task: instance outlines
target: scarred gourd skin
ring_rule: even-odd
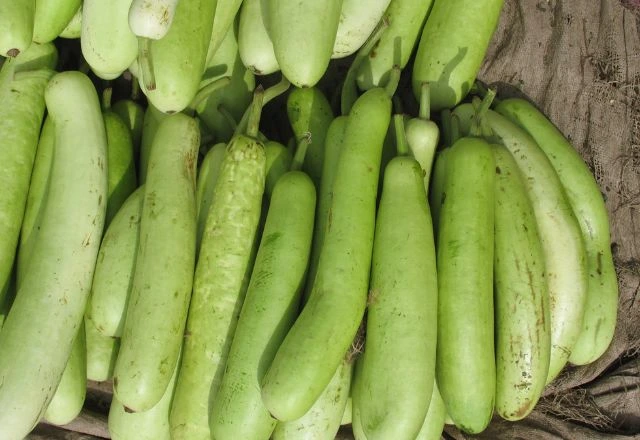
[[[613,338],[617,319],[618,297],[618,285],[615,268],[611,252],[611,243],[608,212],[600,189],[592,173],[580,155],[567,139],[549,119],[532,104],[522,99],[512,98],[501,101],[496,107],[496,111],[506,117],[529,133],[544,151],[557,173],[567,195],[568,200],[580,225],[587,255],[589,278],[583,328],[569,358],[569,362],[578,365],[584,365],[594,361],[606,351]]]
[[[77,71],[67,71],[53,75],[45,90],[45,100],[49,116],[54,120],[56,146],[51,171],[48,192],[37,240],[27,263],[28,269],[18,288],[18,293],[0,333],[0,405],[3,409],[0,414],[3,438],[14,439],[24,438],[35,426],[43,414],[56,389],[67,363],[75,337],[83,320],[106,215],[107,185],[106,155],[107,143],[100,105],[94,85],[86,75]]]

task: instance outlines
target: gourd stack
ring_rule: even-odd
[[[333,439],[346,433],[360,439],[437,439],[445,432],[455,437],[500,435],[536,419],[569,380],[600,373],[615,360],[626,361],[634,332],[627,304],[634,279],[620,262],[637,231],[626,237],[618,226],[631,212],[616,200],[597,162],[592,164],[562,118],[504,86],[528,87],[490,69],[512,55],[521,71],[540,71],[517,52],[506,52],[509,23],[519,23],[516,0],[381,1],[333,0],[319,7],[316,1],[119,0],[107,9],[97,0],[0,1],[0,145],[0,281],[0,439],[18,439],[81,426],[95,403],[96,385],[106,393],[101,422],[81,431],[116,439]],[[626,192],[640,185],[632,174]],[[616,166],[624,174],[630,162]]]

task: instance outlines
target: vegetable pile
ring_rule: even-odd
[[[503,0],[364,1],[350,0],[115,0],[0,0],[0,371],[0,440],[24,439],[41,420],[61,426],[74,420],[83,408],[88,380],[113,382],[109,429],[113,439],[333,439],[342,425],[350,424],[356,439],[439,439],[446,422],[468,433],[481,433],[495,416],[512,421],[524,419],[566,364],[585,365],[601,357],[612,340],[617,316],[618,286],[611,253],[608,215],[596,180],[574,147],[543,113],[523,98],[503,99],[475,80],[501,13]]]

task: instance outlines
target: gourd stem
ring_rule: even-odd
[[[255,89],[248,119],[246,132],[247,136],[255,138],[258,134],[261,115],[263,103],[264,93],[264,88],[260,85]]]
[[[144,86],[147,91],[151,91],[156,89],[156,81],[151,50],[151,39],[144,37],[138,37],[138,61]]]
[[[405,156],[409,155],[409,147],[406,136],[404,125],[404,115],[400,114],[394,114],[393,119],[396,137],[396,144],[397,154],[400,156]]]
[[[303,165],[307,150],[311,142],[311,132],[306,132],[301,138],[297,145],[290,169],[293,171],[297,171],[301,170]]]

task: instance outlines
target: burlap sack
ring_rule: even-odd
[[[461,439],[585,439],[640,439],[640,89],[640,6],[639,0],[626,0],[622,6],[618,0],[505,0],[503,14],[479,77],[485,83],[498,87],[498,96],[525,96],[537,105],[573,143],[593,171],[604,195],[610,216],[613,253],[619,279],[620,294],[618,323],[614,339],[608,351],[596,362],[588,366],[568,368],[549,386],[535,411],[523,421],[515,423],[495,419],[485,432],[477,436],[463,435],[453,427],[447,427],[444,438]]]

